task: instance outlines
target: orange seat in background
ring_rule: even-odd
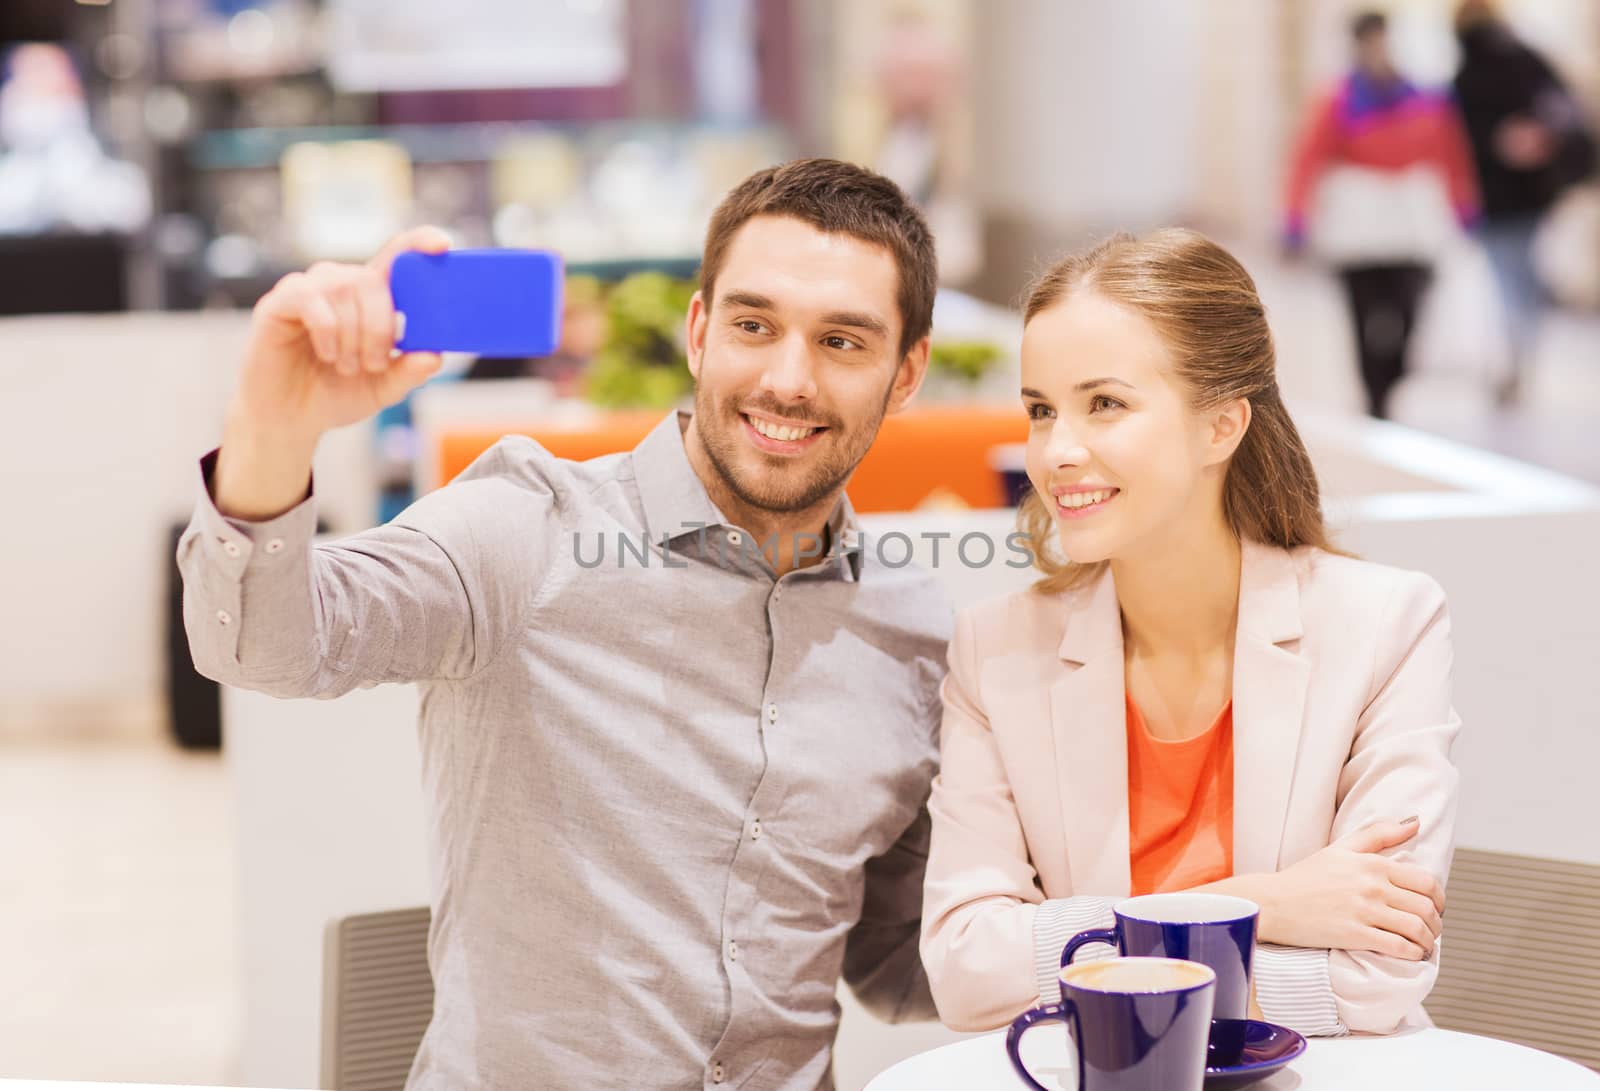
[[[1002,507],[1006,502],[1002,482],[988,459],[995,446],[1026,441],[1027,420],[1019,407],[984,405],[934,405],[914,408],[886,417],[875,442],[857,469],[847,490],[854,507],[861,512],[914,510],[935,491],[943,491],[976,508]],[[582,460],[633,448],[665,415],[659,411],[610,411],[583,425],[537,424],[510,430],[533,438],[559,458]],[[476,429],[443,431],[438,439],[439,481],[450,480],[507,432]]]
[[[974,509],[1003,507],[1007,501],[1001,478],[990,462],[990,451],[997,446],[1025,442],[1029,424],[1020,406],[970,405],[927,405],[886,417],[874,444],[856,470],[847,491],[858,512],[914,510],[935,490],[946,490]]]

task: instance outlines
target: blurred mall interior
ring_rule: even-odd
[[[0,1078],[331,1087],[324,995],[330,921],[424,903],[411,691],[386,687],[313,707],[222,690],[193,673],[178,615],[174,544],[194,505],[195,460],[218,442],[254,302],[282,276],[320,261],[362,261],[406,226],[441,224],[458,246],[553,248],[567,265],[562,343],[548,359],[449,356],[440,377],[374,420],[328,436],[316,457],[321,529],[343,535],[383,523],[505,432],[526,431],[575,456],[625,448],[690,391],[681,328],[711,208],[751,170],[801,156],[833,156],[876,167],[922,204],[937,237],[941,271],[930,375],[915,410],[945,424],[902,439],[851,495],[877,526],[1009,515],[1005,452],[1025,434],[1017,393],[1020,295],[1051,258],[1117,231],[1187,224],[1231,247],[1257,279],[1277,341],[1280,385],[1311,446],[1342,541],[1368,557],[1430,572],[1449,593],[1456,626],[1463,848],[1567,867],[1564,899],[1588,898],[1572,990],[1502,1035],[1600,1069],[1600,849],[1593,835],[1600,620],[1600,189],[1593,140],[1600,121],[1600,2],[1503,0],[1496,17],[1557,76],[1532,104],[1524,152],[1555,180],[1534,200],[1497,209],[1484,157],[1511,140],[1471,116],[1454,0],[457,0],[0,0],[0,618]],[[1358,220],[1439,218],[1397,334],[1360,294],[1331,225],[1336,154],[1315,142],[1330,90],[1363,61],[1351,18],[1369,8],[1386,14],[1382,61],[1443,108],[1460,161],[1402,146],[1416,205],[1361,209]],[[935,1027],[884,1028],[849,1010],[839,1046],[839,1086],[856,1088],[894,1060],[955,1037]],[[1439,1024],[1490,1035],[1467,979],[1440,980]],[[1387,342],[1398,380],[1374,395],[1366,339]]]

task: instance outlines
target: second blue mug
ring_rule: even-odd
[[[1194,961],[1210,967],[1216,975],[1214,1016],[1217,1021],[1210,1046],[1211,1064],[1227,1066],[1236,1062],[1243,1048],[1248,1013],[1259,906],[1248,899],[1216,894],[1183,892],[1151,894],[1122,900],[1113,907],[1115,927],[1080,932],[1065,945],[1060,966],[1067,967],[1080,947],[1097,942],[1113,945],[1122,956],[1171,958]]]

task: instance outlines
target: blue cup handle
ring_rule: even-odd
[[[1025,1012],[1014,1020],[1007,1031],[1006,1051],[1015,1070],[1022,1081],[1038,1091],[1051,1091],[1035,1079],[1025,1066],[1020,1055],[1020,1046],[1023,1035],[1037,1025],[1048,1022],[1060,1022],[1067,1025],[1070,1034],[1077,1019],[1077,1012],[1070,999],[1064,999],[1061,1003],[1045,1005]]]
[[[1069,965],[1078,949],[1087,944],[1099,942],[1116,948],[1118,942],[1116,930],[1112,928],[1088,930],[1077,934],[1067,943],[1062,953],[1060,964],[1063,969]]]

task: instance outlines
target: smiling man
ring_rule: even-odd
[[[720,509],[776,547],[774,561],[780,573],[793,566],[808,534],[826,534],[828,515],[839,508],[847,479],[870,446],[886,413],[905,406],[925,376],[935,276],[927,230],[889,181],[845,164],[815,159],[757,175],[728,197],[713,217],[705,250],[701,289],[689,305],[687,351],[696,382],[695,411],[684,432],[690,463]],[[871,200],[836,200],[835,190],[864,185]]]
[[[435,1011],[407,1084],[414,1089],[618,1087],[828,1089],[841,974],[871,1010],[890,1020],[934,1016],[916,946],[950,609],[926,572],[869,564],[844,489],[885,415],[910,401],[925,374],[936,264],[927,226],[892,182],[842,162],[807,159],[757,173],[734,190],[714,214],[685,334],[696,385],[694,413],[669,415],[635,450],[582,463],[559,460],[525,437],[506,437],[459,476],[382,527],[316,546],[310,458],[323,431],[366,418],[429,377],[437,358],[392,356],[394,319],[386,279],[395,252],[446,245],[436,232],[405,235],[367,266],[320,266],[285,279],[257,305],[241,380],[218,451],[202,459],[196,516],[179,545],[188,634],[198,668],[213,679],[288,697],[330,697],[377,682],[418,682],[423,695],[419,731],[431,832]],[[620,533],[652,544],[645,564],[587,564],[576,544]]]

